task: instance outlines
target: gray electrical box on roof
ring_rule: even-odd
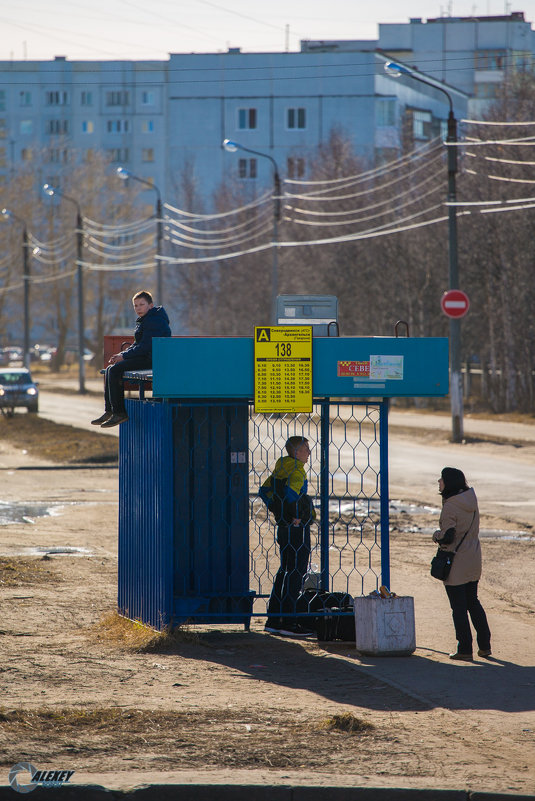
[[[277,299],[277,325],[313,325],[313,337],[339,336],[338,315],[338,301],[336,296],[328,295],[279,295]]]

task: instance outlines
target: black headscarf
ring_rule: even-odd
[[[463,472],[456,468],[446,467],[441,471],[441,476],[444,482],[444,488],[440,493],[444,499],[446,499],[452,496],[469,489]]]

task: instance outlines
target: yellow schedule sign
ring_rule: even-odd
[[[254,381],[255,395],[254,399],[255,411],[260,413],[299,412],[311,412],[313,400],[312,383],[312,326],[291,326],[273,326],[255,327],[254,344]]]

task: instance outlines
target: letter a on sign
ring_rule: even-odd
[[[256,342],[271,342],[271,328],[258,328],[256,334]]]

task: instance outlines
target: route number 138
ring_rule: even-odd
[[[286,357],[291,356],[292,344],[290,343],[276,343],[276,350],[277,356]]]

